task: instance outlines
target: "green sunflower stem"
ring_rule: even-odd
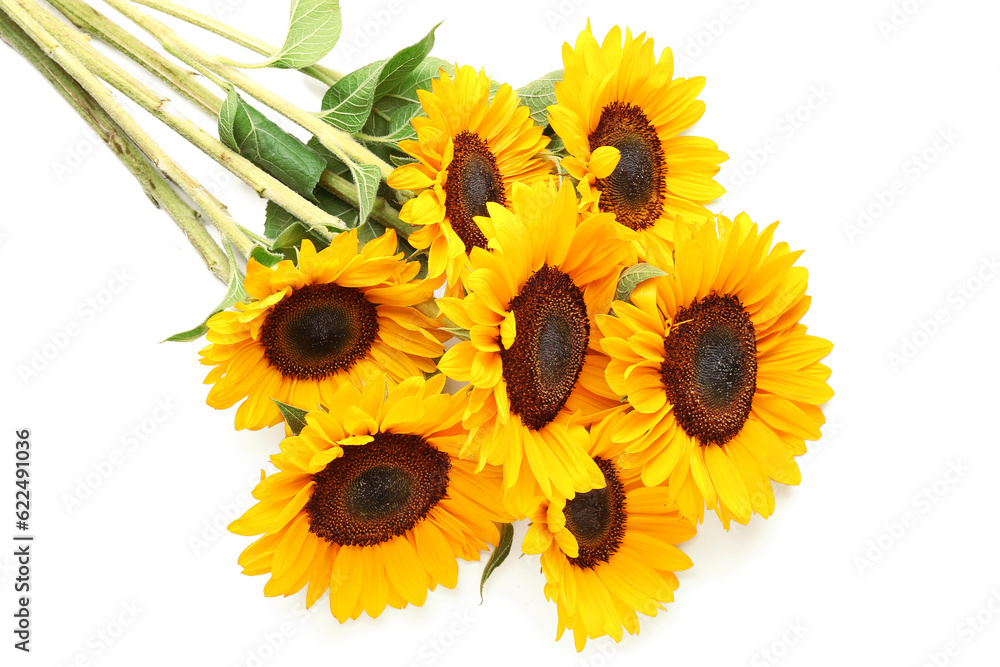
[[[119,26],[100,12],[81,0],[51,0],[50,3],[78,28],[113,47],[177,90],[182,90],[189,100],[217,116],[224,101],[198,82],[196,73],[178,66]]]
[[[392,228],[404,239],[409,237],[417,228],[401,220],[397,211],[387,203],[384,198],[378,197],[374,202],[370,213],[370,217],[384,226]],[[359,198],[355,184],[326,170],[321,174],[320,185],[325,189],[343,199],[355,207],[359,207]]]
[[[210,17],[168,0],[131,0],[135,4],[142,5],[181,20],[187,23],[218,35],[233,43],[268,57],[275,53],[278,49],[274,46],[233,28]],[[319,65],[314,65],[298,70],[328,86],[342,78],[342,74],[329,68]]]
[[[229,263],[224,252],[201,224],[198,212],[192,208],[174,191],[156,168],[151,165],[125,136],[125,133],[84,88],[58,64],[48,57],[39,47],[7,14],[0,12],[0,36],[36,68],[91,127],[135,177],[152,202],[167,213],[181,229],[204,260],[209,270],[226,284],[230,279]]]
[[[244,234],[256,242],[263,246],[268,246],[271,242],[267,239],[253,232],[242,225],[238,226]]]
[[[26,5],[62,25],[34,3],[22,0],[20,4],[14,0],[0,0],[0,6],[39,47],[45,54],[57,63],[89,93],[94,100],[121,129],[124,133],[149,160],[160,169],[164,176],[176,184],[193,200],[222,234],[225,239],[244,256],[248,256],[254,245],[239,229],[224,207],[199,183],[191,177],[161,149],[121,106],[99,79],[109,75],[107,64],[95,58],[86,58],[86,64],[44,28],[24,7]],[[148,93],[137,96],[153,110],[159,111],[163,101]]]
[[[159,78],[191,102],[200,106],[215,117],[219,116],[224,100],[196,82],[194,72],[179,68],[161,54],[147,46],[119,27],[102,14],[80,0],[52,0],[52,4],[72,22],[82,30],[96,36]],[[398,211],[383,198],[376,198],[370,217],[385,226],[395,229],[400,236],[407,238],[416,228],[399,219]],[[321,186],[357,207],[359,203],[356,189],[353,183],[325,169],[320,180]],[[264,246],[270,242],[241,228],[246,234]],[[220,163],[229,168],[231,163]],[[239,178],[243,175],[233,171]]]
[[[51,0],[51,4],[82,31],[98,38],[138,64],[182,95],[191,102],[200,106],[213,116],[218,117],[224,104],[223,99],[203,86],[196,79],[198,74],[176,66],[166,57],[146,45],[99,12],[80,0]]]
[[[134,22],[157,40],[167,52],[179,58],[189,66],[209,75],[230,83],[313,134],[327,148],[341,160],[378,166],[384,181],[391,173],[394,168],[352,138],[350,134],[328,125],[319,116],[305,111],[260,85],[234,67],[224,64],[181,38],[170,28],[137,9],[128,0],[105,0],[108,4]]]
[[[252,187],[261,196],[272,200],[300,220],[319,236],[331,241],[334,236],[327,227],[346,231],[347,225],[337,217],[323,211],[200,128],[190,121],[170,113],[165,107],[165,100],[80,39],[77,34],[31,0],[16,0],[21,6],[29,9],[33,17],[44,23],[45,27],[61,37],[64,49],[86,64],[84,70],[88,69],[125,94],[151,114]],[[246,257],[255,244],[243,234],[236,223],[226,214],[224,219],[210,218],[223,234]],[[12,4],[14,0],[5,0],[5,4]]]

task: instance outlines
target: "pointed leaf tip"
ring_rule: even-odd
[[[298,436],[307,424],[305,417],[308,413],[308,411],[289,405],[272,398],[271,400],[275,403],[293,434]]]
[[[482,575],[480,587],[481,605],[483,601],[483,589],[487,580],[492,574],[506,559],[510,552],[513,539],[513,524],[508,523],[500,525],[500,540],[496,547],[493,551],[485,567]]]

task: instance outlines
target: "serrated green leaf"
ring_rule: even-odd
[[[452,78],[456,74],[454,65],[440,58],[428,56],[408,75],[405,81],[401,83],[399,91],[395,92],[392,97],[381,99],[377,105],[380,110],[390,115],[401,106],[420,103],[418,90],[432,91],[432,81],[441,77],[440,72],[443,68]]]
[[[384,61],[380,61],[365,66],[346,75],[330,87],[323,98],[321,116],[325,122],[346,132],[355,132],[361,129],[370,115],[375,96],[376,88],[379,83]]]
[[[271,400],[275,403],[282,415],[286,423],[289,427],[294,436],[298,436],[307,424],[305,417],[308,413],[308,411],[289,405],[272,398]]]
[[[292,0],[289,28],[286,38],[280,50],[272,60],[272,66],[282,68],[299,69],[313,65],[330,52],[338,41],[342,30],[342,18],[339,0]]]
[[[394,143],[406,140],[415,140],[417,136],[416,132],[412,125],[412,120],[417,117],[425,115],[422,106],[418,104],[412,104],[412,105],[401,107],[394,112],[390,118],[390,134],[383,138]]]
[[[225,295],[219,306],[215,308],[201,324],[189,330],[172,335],[162,342],[189,342],[198,339],[208,331],[207,321],[217,313],[231,307],[238,302],[247,300],[248,296],[244,288],[244,277],[235,264],[235,258],[231,249],[227,247],[230,272],[230,277]]]
[[[513,537],[513,525],[509,523],[500,525],[500,539],[498,544],[491,554],[482,574],[480,588],[481,604],[483,600],[483,589],[487,580],[492,574],[504,561],[510,553]]]
[[[397,142],[416,137],[411,124],[413,118],[423,113],[419,99],[418,90],[432,90],[432,81],[440,77],[442,69],[450,75],[454,76],[455,70],[453,65],[442,59],[434,57],[427,57],[407,77],[400,85],[400,90],[377,101],[369,118],[362,131],[366,136],[379,137],[378,141],[366,142],[370,150],[397,166],[413,160],[402,155]]]
[[[243,101],[236,91],[231,89],[221,110],[218,123],[219,136],[223,143],[264,170],[301,195],[310,198],[326,165],[326,161],[293,135],[287,133]]]
[[[273,67],[287,69],[299,69],[313,65],[330,52],[338,41],[342,30],[342,18],[339,0],[292,0],[290,10],[289,27],[284,42],[275,54],[262,63],[248,65],[226,60],[229,64],[242,67]]]
[[[556,104],[554,84],[562,80],[563,70],[560,69],[546,74],[540,78],[527,84],[516,91],[520,97],[522,103],[529,108],[533,121],[543,127],[548,125],[548,121],[546,107]]]
[[[639,263],[623,270],[620,275],[615,295],[615,300],[626,301],[629,299],[630,295],[637,285],[648,279],[667,275],[665,271],[646,263]]]
[[[401,50],[386,61],[381,74],[380,81],[375,92],[376,101],[387,94],[396,94],[406,89],[408,76],[428,55],[434,44],[434,33],[440,23],[433,27],[425,37],[416,43]]]
[[[261,246],[255,246],[251,252],[251,258],[255,260],[259,263],[267,267],[272,267],[285,258],[285,256],[281,254],[277,254],[273,253]]]
[[[366,221],[374,203],[381,177],[381,170],[377,165],[357,164],[350,161],[347,165],[350,170],[358,192],[359,210],[359,222]]]
[[[290,213],[272,201],[268,200],[265,209],[265,214],[264,235],[269,239],[274,240],[289,226],[299,221]]]

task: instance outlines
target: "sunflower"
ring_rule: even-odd
[[[557,640],[567,627],[573,631],[577,651],[583,650],[587,639],[608,635],[620,642],[625,629],[631,634],[639,633],[639,624],[636,611],[654,617],[663,603],[671,601],[678,582],[672,571],[690,568],[691,560],[674,545],[693,537],[696,529],[672,508],[667,487],[644,487],[637,470],[623,468],[617,463],[624,448],[610,437],[622,415],[613,415],[591,428],[588,454],[603,473],[604,483],[600,488],[578,493],[568,499],[556,498],[541,501],[531,513],[531,524],[521,546],[525,554],[541,554],[541,563],[546,582],[544,590],[546,598],[556,603],[559,618]]]
[[[656,61],[653,42],[642,33],[635,39],[627,29],[623,46],[621,31],[616,25],[599,46],[588,25],[572,48],[568,43],[563,46],[564,74],[561,82],[555,84],[556,105],[548,107],[551,125],[570,153],[561,164],[578,181],[582,207],[588,211],[613,213],[640,249],[659,243],[671,248],[670,219],[678,214],[708,217],[710,213],[702,205],[724,194],[724,188],[713,179],[721,163],[728,158],[710,139],[678,135],[701,118],[706,104],[696,99],[706,83],[704,77],[673,79],[673,55],[668,47]]]
[[[539,158],[539,153],[549,142],[542,129],[533,123],[528,108],[520,105],[519,96],[506,84],[500,85],[490,100],[491,81],[484,72],[465,66],[458,68],[453,80],[444,70],[432,84],[433,92],[417,91],[426,116],[411,120],[418,139],[401,141],[399,147],[418,161],[398,167],[386,181],[392,188],[417,191],[418,195],[403,206],[400,218],[420,228],[409,237],[409,242],[417,249],[429,248],[429,275],[433,277],[446,273],[450,294],[461,295],[461,280],[467,273],[467,256],[474,247],[486,248],[487,238],[473,218],[487,215],[487,203],[491,201],[507,207],[514,182],[529,182],[550,172],[553,164]]]
[[[668,482],[671,502],[676,501],[683,516],[701,522],[705,506],[715,510],[727,529],[731,519],[745,524],[755,512],[767,518],[775,508],[771,480],[796,485],[800,478],[794,457],[805,452],[804,439],[819,439],[824,417],[819,406],[834,395],[826,382],[831,370],[818,362],[833,348],[827,340],[808,335],[799,320],[808,309],[807,269],[794,265],[802,251],[791,252],[786,242],[771,246],[776,222],[760,232],[745,213],[732,221],[722,217],[692,226],[679,217],[674,221],[675,264],[669,275],[645,281],[632,292],[629,303],[615,301],[612,316],[598,316],[602,347],[611,357],[606,376],[613,390],[626,397],[630,408],[612,438],[628,445],[620,463],[624,466],[641,468],[642,481],[650,486]]]
[[[531,186],[517,184],[512,191],[513,212],[493,202],[487,205],[491,217],[479,219],[490,239],[489,251],[474,247],[470,259],[472,270],[464,284],[470,292],[463,300],[454,297],[437,299],[442,312],[459,326],[468,330],[470,339],[451,346],[439,363],[439,369],[451,378],[470,383],[470,403],[463,420],[470,429],[469,452],[483,464],[502,465],[509,509],[523,517],[537,488],[546,495],[555,491],[567,496],[600,483],[601,473],[585,452],[587,434],[581,420],[620,408],[619,398],[607,386],[602,367],[587,361],[594,315],[608,311],[621,267],[633,251],[610,215],[595,215],[578,224],[577,199],[569,183],[556,191],[553,183],[538,181]]]
[[[241,554],[239,561],[245,575],[271,574],[263,592],[268,596],[291,595],[308,585],[306,603],[309,608],[329,588],[331,613],[342,623],[365,612],[375,618],[388,606],[421,605],[437,584],[453,589],[457,578],[457,559],[478,560],[480,551],[499,541],[497,522],[511,521],[502,508],[499,471],[489,467],[476,474],[473,463],[456,457],[468,434],[459,421],[466,398],[441,393],[446,378],[439,375],[427,381],[415,376],[395,385],[382,379],[367,382],[361,390],[349,383],[342,384],[330,402],[330,412],[308,412],[300,434],[282,440],[280,453],[270,457],[279,472],[263,478],[252,494],[259,501],[229,527],[236,535],[262,535]]]
[[[438,323],[410,307],[432,297],[435,281],[413,281],[419,269],[418,262],[405,262],[397,251],[396,235],[391,229],[359,250],[354,230],[338,235],[327,248],[317,253],[310,240],[303,240],[297,267],[288,259],[269,269],[252,259],[248,262],[245,289],[251,300],[235,305],[236,310],[219,312],[207,321],[209,345],[201,350],[202,364],[215,366],[204,382],[213,385],[206,400],[210,406],[223,410],[246,398],[235,415],[236,429],[258,429],[281,422],[281,415],[271,398],[310,410],[320,403],[329,405],[330,398],[340,385],[348,380],[356,383],[383,371],[396,380],[435,370],[433,359],[443,354],[442,341],[450,336],[437,329]]]

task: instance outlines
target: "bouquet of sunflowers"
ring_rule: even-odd
[[[328,592],[331,612],[340,622],[424,602],[430,589],[456,586],[459,560],[477,560],[492,547],[483,582],[510,552],[514,520],[531,521],[520,550],[540,557],[545,597],[558,607],[558,635],[571,628],[579,651],[589,638],[639,632],[638,614],[653,616],[671,599],[689,559],[676,545],[694,536],[707,508],[727,527],[775,511],[771,482],[798,484],[796,458],[820,433],[830,370],[820,363],[832,344],[805,332],[807,273],[787,244],[773,240],[777,222],[761,229],[744,213],[730,220],[704,207],[724,192],[714,178],[727,155],[708,139],[683,134],[703,115],[703,78],[674,78],[672,52],[615,27],[599,42],[588,26],[562,53],[563,67],[520,89],[492,81],[485,72],[430,57],[434,32],[391,57],[343,75],[316,64],[335,44],[341,28],[337,1],[294,2],[286,44],[276,48],[166,0],[137,1],[265,56],[253,66],[205,53],[126,0],[108,2],[226,96],[220,97],[185,69],[144,44],[80,0],[53,0],[51,4],[81,29],[116,47],[218,120],[218,139],[171,111],[164,101],[31,0],[0,0],[0,32],[93,121],[158,204],[180,225],[228,289],[221,306],[203,323],[171,340],[208,339],[202,354],[210,407],[235,410],[237,430],[283,425],[285,433],[252,495],[257,501],[229,530],[256,538],[238,559],[246,575],[268,574],[267,596],[304,593],[307,607]],[[104,87],[115,86],[268,198],[263,236],[248,231],[158,147]],[[329,85],[318,112],[305,112],[260,86],[243,71],[253,67],[294,68]],[[245,100],[240,91],[310,132],[304,143]]]

